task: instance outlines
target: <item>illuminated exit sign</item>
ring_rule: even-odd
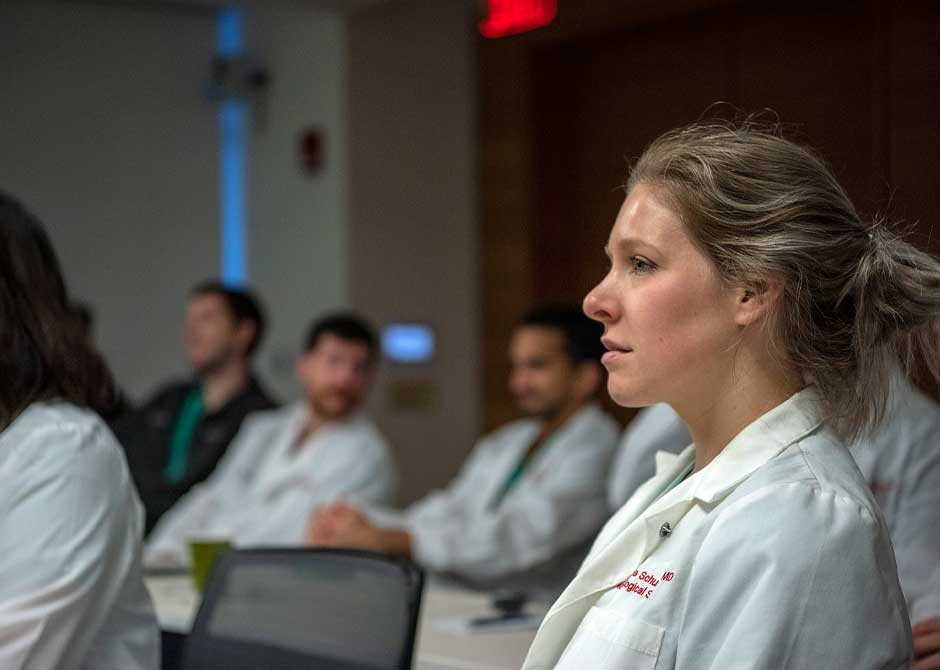
[[[487,16],[479,25],[480,32],[485,38],[496,38],[524,32],[546,26],[553,20],[557,12],[557,0],[489,0],[485,3],[487,7]]]

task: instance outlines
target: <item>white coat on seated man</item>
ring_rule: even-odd
[[[534,311],[515,329],[510,346],[510,388],[526,417],[487,435],[477,444],[457,476],[445,490],[435,491],[397,515],[370,510],[365,513],[351,505],[338,505],[323,509],[311,522],[308,541],[316,545],[359,547],[410,556],[424,567],[481,588],[509,588],[543,597],[560,591],[577,568],[591,539],[607,517],[605,483],[617,437],[617,424],[592,401],[602,383],[600,329],[576,309],[550,308]]]
[[[306,522],[319,506],[341,499],[370,504],[387,504],[394,498],[397,476],[386,441],[361,408],[372,380],[377,353],[374,332],[361,319],[349,314],[332,314],[312,324],[304,352],[298,360],[297,373],[307,398],[285,408],[249,415],[214,474],[182,498],[157,524],[146,546],[145,561],[150,565],[183,564],[187,562],[189,539],[200,535],[226,536],[237,546],[303,545]]]
[[[894,548],[900,583],[908,604],[915,635],[915,657],[932,656],[932,664],[914,664],[914,668],[940,668],[940,407],[900,376],[893,386],[885,422],[876,434],[855,444],[850,450],[884,515]],[[613,511],[618,510],[653,473],[668,468],[692,440],[680,418],[668,405],[659,404],[641,409],[624,432],[608,484],[608,497]],[[918,637],[923,641],[918,654]]]

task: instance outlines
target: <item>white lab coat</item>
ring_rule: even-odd
[[[534,419],[517,420],[484,437],[475,447],[455,479],[446,489],[433,492],[407,509],[400,523],[411,533],[413,555],[418,563],[436,572],[454,575],[479,588],[504,588],[544,595],[557,595],[577,569],[589,542],[606,518],[605,480],[618,434],[616,423],[593,403],[580,410],[545,443],[498,507],[491,506],[514,468],[541,431],[541,421]],[[372,515],[380,523],[391,525],[387,516]]]
[[[608,497],[610,508],[617,511],[640,486],[655,474],[655,454],[660,451],[679,453],[692,443],[692,439],[683,421],[668,404],[661,403],[640,409],[624,431],[614,459],[608,483]]]
[[[926,605],[918,606],[919,601],[938,600],[940,584],[931,584],[931,574],[940,563],[940,407],[905,380],[898,380],[893,388],[884,424],[872,437],[860,441],[851,451],[885,517],[894,547],[901,585],[907,599],[913,623],[919,621],[915,616],[920,609],[929,609]],[[939,610],[932,616],[940,616]]]
[[[151,602],[142,580],[140,564],[143,510],[133,485],[120,447],[103,422],[95,414],[63,402],[44,402],[31,404],[0,436],[0,667],[4,670],[156,670],[159,666],[159,633]]]
[[[881,428],[849,448],[882,511],[891,535],[897,562],[900,582],[910,608],[912,621],[919,621],[914,611],[937,609],[937,605],[917,607],[919,600],[940,601],[940,594],[930,582],[932,570],[940,564],[940,407],[900,376],[893,382],[888,408]],[[659,404],[641,410],[625,431],[611,474],[609,492],[612,509],[618,509],[640,485],[639,478],[652,470],[658,450],[678,454],[692,442],[680,418],[669,405]]]
[[[191,537],[202,535],[226,536],[237,546],[298,546],[304,543],[306,526],[311,515],[318,507],[342,499],[363,504],[388,504],[395,494],[397,472],[387,444],[372,422],[362,413],[323,426],[297,447],[296,441],[309,417],[308,403],[299,402],[284,408],[254,413],[247,418],[212,476],[186,494],[156,525],[146,545],[145,560],[147,564],[188,563],[188,543]]]
[[[693,446],[677,457],[660,454],[656,476],[645,484],[605,526],[575,579],[551,608],[533,642],[523,668],[569,670],[669,670],[908,669],[911,657],[911,632],[887,530],[879,510],[847,449],[819,422],[815,392],[807,388],[749,425],[706,467],[663,494],[694,460]]]

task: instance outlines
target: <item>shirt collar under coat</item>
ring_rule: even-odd
[[[719,502],[759,468],[793,444],[819,428],[819,400],[814,388],[809,387],[797,393],[747,426],[704,468],[664,494],[663,490],[678,477],[695,459],[694,444],[676,456],[662,452],[656,455],[657,473],[611,518],[576,577],[551,608],[544,621],[524,668],[551,667],[550,649],[539,649],[538,639],[569,640],[582,616],[601,593],[613,587],[641,563],[664,539],[660,532],[664,522],[674,529],[688,511],[698,502],[711,505]]]
[[[287,422],[285,424],[286,432],[291,436],[291,440],[295,440],[300,433],[306,426],[313,416],[314,412],[308,401],[299,399],[290,406]],[[360,425],[367,420],[364,411],[360,406],[343,417],[326,421],[311,435],[303,442],[306,444],[314,439],[348,427]]]

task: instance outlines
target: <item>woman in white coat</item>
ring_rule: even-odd
[[[89,348],[67,302],[65,289],[55,254],[39,223],[12,199],[0,193],[0,667],[4,670],[155,670],[159,665],[159,635],[150,600],[142,581],[140,561],[143,512],[119,445],[94,410],[106,410],[114,398],[110,376],[100,358]]]
[[[611,270],[585,300],[585,312],[604,324],[609,391],[622,406],[670,403],[688,427],[694,444],[660,468],[607,523],[576,577],[548,613],[530,649],[525,669],[594,670],[907,669],[911,662],[911,631],[886,525],[845,444],[880,421],[891,375],[906,347],[919,345],[935,372],[940,348],[940,263],[897,238],[883,225],[865,225],[826,166],[808,150],[750,124],[739,126],[695,125],[656,139],[635,165],[607,246]]]

